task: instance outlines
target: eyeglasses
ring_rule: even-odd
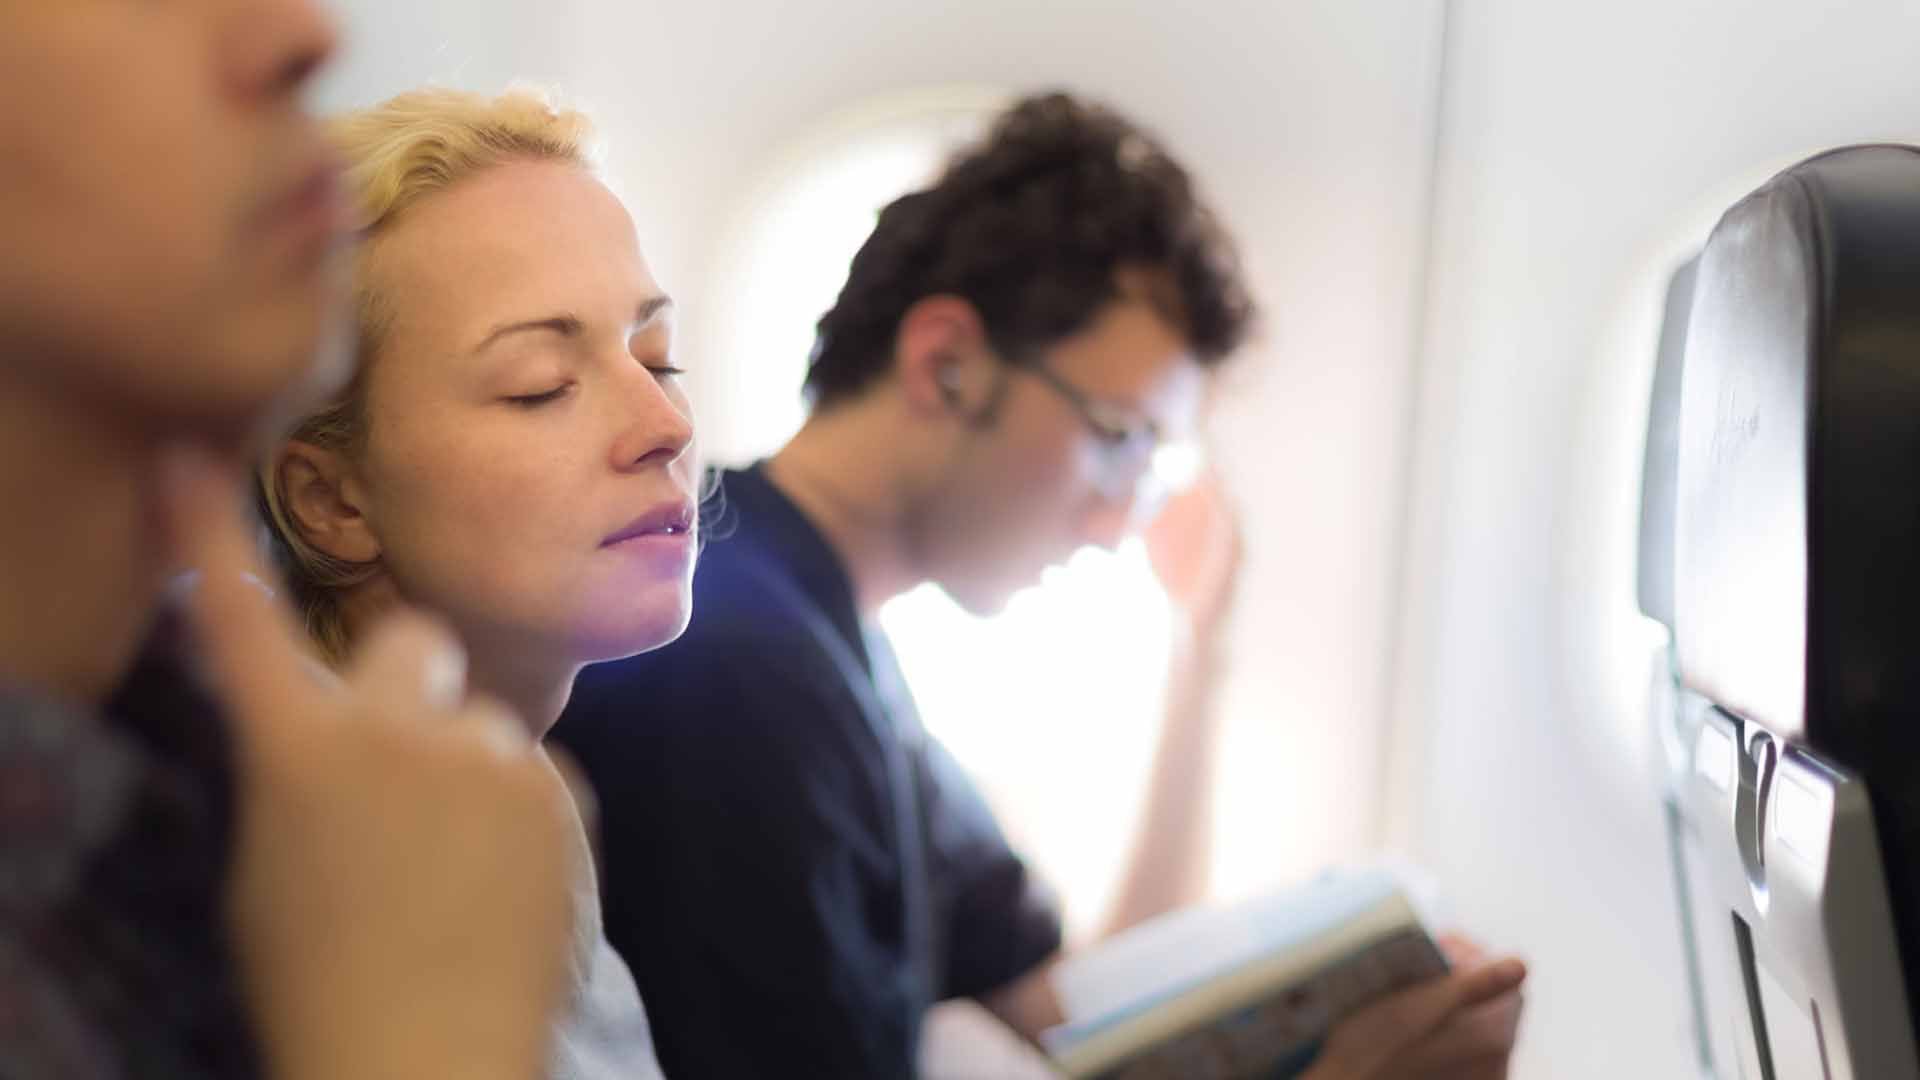
[[[1168,496],[1190,485],[1201,469],[1198,447],[1182,442],[1169,442],[1157,422],[1123,406],[1100,400],[1041,363],[1010,364],[1013,369],[1034,376],[1063,399],[1095,438],[1098,454],[1094,485],[1102,496],[1116,502],[1131,502],[1136,517],[1149,518]]]

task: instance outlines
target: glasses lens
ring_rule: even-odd
[[[1115,500],[1130,500],[1130,519],[1137,526],[1143,526],[1154,518],[1171,498],[1193,486],[1204,472],[1204,456],[1197,444],[1175,443],[1153,447],[1123,472],[1117,462],[1102,485],[1102,493]]]

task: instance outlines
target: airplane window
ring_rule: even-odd
[[[805,418],[800,391],[819,316],[831,305],[844,282],[846,268],[887,202],[931,180],[949,151],[983,129],[987,119],[1012,96],[986,88],[956,87],[889,95],[832,114],[771,154],[725,218],[696,316],[702,361],[694,365],[696,410],[706,453],[719,462],[749,461],[772,452],[786,441]]]

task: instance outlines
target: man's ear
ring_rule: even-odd
[[[355,472],[343,453],[300,441],[288,441],[277,451],[273,464],[273,476],[288,523],[308,545],[325,554],[349,563],[368,563],[378,559],[382,548],[364,512],[364,495]]]
[[[894,372],[909,407],[919,414],[974,417],[991,408],[997,374],[979,311],[968,300],[944,293],[917,300],[901,317],[894,345]]]

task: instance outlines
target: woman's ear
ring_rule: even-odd
[[[370,563],[378,558],[382,548],[364,512],[363,493],[349,461],[342,453],[300,441],[288,441],[277,451],[272,469],[288,523],[308,545],[331,557],[350,563]]]

